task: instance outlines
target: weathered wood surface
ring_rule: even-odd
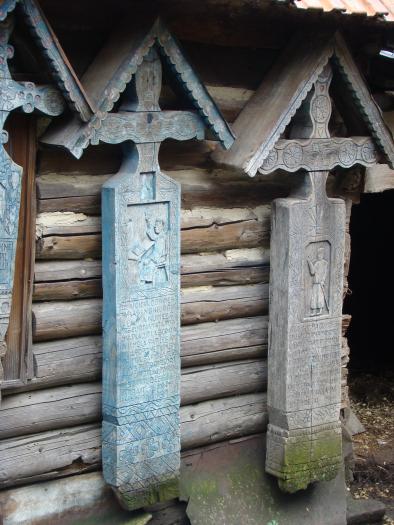
[[[269,266],[265,263],[269,259],[268,250],[260,249],[232,250],[222,253],[184,255],[181,260],[181,283],[183,287],[204,286],[220,286],[250,284],[255,284],[261,282],[269,282]],[[33,300],[38,301],[65,300],[99,297],[102,295],[101,282],[101,261],[37,261],[35,268],[35,279]]]
[[[0,439],[30,434],[54,429],[69,428],[78,425],[101,420],[101,396],[102,390],[101,383],[92,382],[78,385],[71,385],[9,395],[4,397],[4,405],[0,413]],[[263,391],[266,386],[267,373],[266,360],[247,360],[230,363],[217,364],[211,366],[187,368],[182,371],[181,382],[181,406],[189,405],[215,399],[235,396]]]
[[[182,253],[194,253],[204,251],[214,251],[232,249],[235,245],[239,248],[251,248],[259,246],[263,243],[268,246],[270,223],[270,208],[267,204],[254,209],[234,208],[221,209],[213,208],[202,208],[182,211],[182,228],[181,245]],[[99,219],[81,214],[61,213],[45,214],[38,216],[36,259],[66,259],[99,258],[101,247],[101,227]]]
[[[239,286],[208,287],[187,288],[183,290],[181,302],[181,316],[182,324],[190,324],[242,317],[248,317],[265,314],[268,310],[268,283]],[[101,333],[101,321],[102,301],[98,299],[82,299],[75,301],[57,301],[38,303],[33,303],[33,341],[41,341]]]
[[[230,206],[258,206],[264,203],[268,203],[275,197],[286,196],[294,183],[294,177],[284,174],[274,174],[263,177],[258,177],[253,181],[230,172],[216,169],[212,170],[192,167],[188,169],[174,169],[166,170],[166,174],[181,184],[182,190],[182,207],[186,208],[210,206],[223,207]],[[83,172],[83,166],[80,173],[59,172],[59,165],[54,172],[45,173],[37,178],[38,202],[39,212],[77,212],[91,214],[99,214],[101,198],[100,189],[102,185],[111,175],[90,175]]]
[[[214,323],[206,323],[186,326],[181,329],[181,362],[183,367],[248,358],[260,356],[266,353],[268,334],[268,321],[267,317],[258,316],[258,317],[227,320]]]
[[[256,358],[265,356],[267,348],[267,328],[268,320],[266,316],[245,318],[186,326],[181,328],[181,359],[182,367],[224,362],[235,360]],[[101,336],[87,336],[37,343],[33,346],[34,366],[34,378],[18,390],[31,390],[73,383],[78,383],[96,380],[101,377],[102,355],[102,345]]]
[[[2,467],[0,474],[0,484],[1,488],[51,479],[98,469],[101,461],[101,426],[97,424],[88,424],[61,430],[52,430],[28,436],[5,439],[0,441],[0,460]],[[266,427],[266,396],[262,392],[230,398],[207,401],[180,409],[181,427],[181,444],[183,450],[202,446],[226,439],[236,438],[246,434],[251,434],[264,431]]]
[[[87,300],[40,303],[33,303],[33,340],[38,341],[53,339],[62,339],[68,337],[97,334],[101,332],[102,300],[97,299],[85,299]]]
[[[390,168],[387,164],[382,164],[367,168],[365,173],[363,193],[373,193],[382,192],[388,190],[394,189],[394,170]]]

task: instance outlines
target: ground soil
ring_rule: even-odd
[[[382,501],[387,507],[385,524],[394,525],[394,418],[393,414],[394,390],[394,373],[390,371],[373,374],[357,371],[353,371],[350,378],[350,389],[351,407],[367,431],[353,436],[355,460],[354,480],[350,487],[354,498],[372,498]]]

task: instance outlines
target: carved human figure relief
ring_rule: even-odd
[[[329,263],[324,257],[324,248],[320,247],[317,251],[317,259],[313,260],[308,257],[308,266],[310,274],[312,278],[310,308],[310,316],[316,316],[321,315],[324,310],[329,310],[326,286],[326,280],[328,271]]]
[[[168,281],[169,276],[168,259],[168,236],[167,225],[165,219],[158,217],[151,219],[146,212],[145,217],[146,228],[144,238],[140,240],[135,239],[136,232],[131,219],[129,222],[129,229],[130,249],[128,257],[130,261],[138,261],[138,278],[139,282],[147,284],[156,285]]]

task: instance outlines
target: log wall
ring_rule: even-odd
[[[181,331],[181,438],[183,451],[222,441],[264,432],[267,424],[266,403],[270,221],[270,209],[273,198],[286,197],[297,182],[297,175],[280,173],[250,179],[219,168],[211,163],[209,155],[217,144],[207,141],[180,143],[169,141],[161,146],[160,163],[164,172],[182,184],[181,241],[181,280],[182,284]],[[37,164],[37,201],[36,254],[33,303],[33,335],[34,379],[22,387],[5,391],[0,417],[0,488],[8,488],[6,494],[12,494],[12,487],[56,479],[78,474],[82,484],[87,472],[100,470],[101,372],[101,312],[102,306],[100,193],[102,184],[119,169],[121,158],[121,148],[103,145],[89,148],[79,162],[61,150],[41,147]],[[259,83],[234,81],[235,73],[209,89],[227,118],[232,122]],[[348,216],[360,186],[340,184],[332,175],[328,183],[330,194],[343,194],[348,200]],[[343,404],[347,403],[346,370],[348,350],[345,336],[343,342]],[[344,317],[344,334],[350,321]],[[348,241],[347,262],[350,256],[350,245]]]

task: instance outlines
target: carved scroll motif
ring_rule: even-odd
[[[12,110],[20,108],[27,113],[37,109],[46,114],[55,116],[61,114],[64,108],[63,99],[57,90],[51,87],[37,87],[31,83],[18,83],[11,78],[8,66],[8,61],[13,55],[13,48],[8,42],[13,26],[12,19],[8,17],[5,22],[0,23],[0,124],[1,128],[0,135],[1,142],[0,149],[0,383],[4,376],[2,362],[7,350],[5,339],[9,323],[12,300],[16,244],[18,235],[18,228],[20,200],[22,168],[13,162],[3,146],[8,140],[8,135],[4,128],[5,121]]]

